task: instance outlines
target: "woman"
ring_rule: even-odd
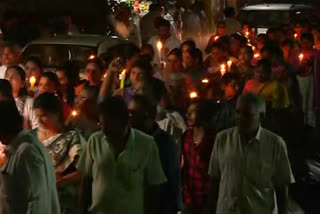
[[[65,214],[75,213],[75,207],[77,200],[77,186],[76,186],[78,178],[75,172],[75,166],[80,155],[82,148],[79,137],[75,131],[69,131],[64,127],[63,114],[61,106],[60,98],[56,95],[52,93],[43,93],[36,98],[34,104],[34,108],[39,121],[39,128],[33,131],[39,140],[47,149],[50,155],[56,171],[57,183],[61,209],[61,213],[67,213]]]
[[[61,99],[61,92],[60,85],[58,77],[55,73],[51,72],[45,72],[40,79],[39,84],[39,94],[45,93],[45,92],[49,93],[53,93],[58,95]],[[72,105],[71,105],[66,102],[62,102],[63,114],[64,121],[66,121],[70,115],[72,110]]]
[[[67,125],[69,127],[71,127],[76,130],[83,136],[85,140],[88,140],[91,135],[92,134],[97,131],[99,131],[99,123],[98,106],[97,102],[99,90],[99,88],[95,86],[85,86],[83,90],[81,92],[79,96],[77,96],[76,104],[77,114],[72,115],[69,119]]]
[[[30,56],[30,57],[26,59],[25,64],[25,68],[27,79],[30,79],[31,77],[35,77],[36,81],[35,86],[35,90],[33,91],[37,92],[37,90],[40,78],[42,76],[43,72],[43,67],[41,62],[39,58],[32,56]]]
[[[67,104],[72,107],[74,105],[75,97],[75,89],[74,91],[75,86],[72,82],[72,72],[70,72],[67,68],[63,67],[61,67],[56,70],[56,73],[59,80],[61,90],[61,94],[63,102]]]
[[[287,88],[281,83],[277,80],[271,80],[272,71],[272,67],[270,62],[265,59],[261,59],[258,63],[254,71],[254,78],[248,81],[247,82],[244,88],[243,93],[253,93],[259,95],[264,98],[268,105],[269,109],[284,109],[289,107],[289,100]]]
[[[240,86],[241,90],[242,90],[246,81],[252,78],[254,74],[253,75],[253,71],[254,67],[252,66],[253,52],[252,47],[245,45],[247,46],[244,46],[240,49],[239,60],[237,63],[237,68],[240,74],[241,78]]]
[[[214,107],[210,102],[204,101],[194,101],[189,107],[187,114],[187,124],[189,128],[183,138],[182,154],[183,160],[182,166],[183,172],[183,185],[184,205],[183,214],[192,214],[203,213],[207,197],[210,179],[208,173],[209,164],[215,136],[215,131],[211,128],[212,126],[210,122],[214,114]]]
[[[33,98],[29,97],[28,94],[26,84],[26,75],[23,69],[19,66],[12,66],[7,68],[7,70],[5,74],[5,79],[7,79],[11,84],[13,91],[13,96],[15,100],[18,109],[21,115],[23,116],[24,120],[24,127],[26,128],[30,128],[34,129],[38,127],[38,121],[35,113],[33,109]]]

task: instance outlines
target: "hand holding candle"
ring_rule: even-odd
[[[36,82],[36,78],[33,76],[31,76],[29,80],[30,86],[30,90],[33,91],[34,91],[34,87]]]
[[[163,45],[161,41],[158,41],[157,45],[157,49],[159,54],[159,60],[161,64],[162,58],[162,51]]]
[[[119,77],[120,81],[120,89],[124,89],[125,83],[126,74],[126,70],[124,68]]]
[[[75,110],[73,110],[71,114],[73,118],[74,117],[77,117],[78,116],[78,112]]]
[[[225,64],[221,64],[220,67],[221,76],[223,76],[225,74],[227,70],[226,69],[226,65]]]
[[[192,91],[191,93],[190,91],[189,97],[190,95],[190,99],[194,99],[198,97],[198,93],[196,91]]]
[[[231,71],[232,61],[230,60],[227,61],[228,71],[230,72]]]

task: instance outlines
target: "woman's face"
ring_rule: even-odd
[[[36,115],[38,119],[39,125],[42,128],[47,129],[51,129],[55,127],[57,127],[58,122],[59,124],[58,116],[56,114],[50,113],[49,113],[45,111],[41,108],[36,108],[35,111]]]
[[[26,71],[26,73],[29,79],[32,75],[33,76],[37,79],[35,80],[39,80],[42,74],[42,71],[38,65],[32,61],[27,61],[25,65]]]
[[[191,104],[188,109],[186,117],[187,117],[187,123],[188,127],[192,127],[196,125],[197,117],[197,104]]]
[[[172,72],[172,73],[181,71],[182,64],[181,63],[180,59],[174,55],[169,55],[168,58],[168,72]]]
[[[268,80],[269,78],[269,77],[268,73],[264,70],[262,66],[257,66],[254,70],[254,79],[260,82],[264,82]]]
[[[246,64],[252,63],[251,62],[251,60],[249,55],[246,49],[247,48],[241,48],[239,54],[239,62]]]
[[[58,70],[57,69],[56,73],[59,80],[59,82],[62,87],[66,87],[69,83],[69,81],[64,71]]]
[[[87,78],[91,85],[97,85],[97,86],[101,84],[102,74],[102,72],[98,66],[94,63],[88,63],[86,67],[86,70]]]
[[[77,96],[76,105],[77,109],[79,109],[81,113],[87,114],[89,111],[93,111],[97,109],[96,107],[97,107],[96,99],[86,90],[82,90],[80,94]]]
[[[189,68],[193,66],[194,61],[191,56],[189,52],[187,52],[187,53],[183,55],[183,64],[185,69]]]
[[[133,67],[131,70],[130,75],[130,79],[133,86],[134,86],[139,82],[144,80],[145,76],[143,71],[141,71],[143,70],[137,67]]]
[[[13,94],[19,93],[20,90],[24,87],[25,87],[25,81],[23,80],[22,79],[17,70],[13,68],[6,70],[6,75],[5,77],[11,84],[13,90]]]
[[[57,89],[55,84],[48,78],[44,76],[40,78],[39,85],[39,94],[46,93],[44,92],[52,93],[56,93]]]

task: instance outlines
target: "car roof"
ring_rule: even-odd
[[[53,44],[72,45],[80,45],[96,47],[101,43],[104,42],[108,42],[113,40],[117,38],[98,35],[92,35],[80,34],[78,35],[58,35],[49,37],[45,37],[34,40],[29,43],[30,44]]]
[[[307,9],[311,9],[312,7],[311,5],[301,4],[293,4],[277,3],[269,4],[265,3],[267,4],[261,4],[247,5],[240,9],[243,10],[292,10]]]

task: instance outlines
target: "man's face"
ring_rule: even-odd
[[[4,48],[2,55],[1,61],[2,65],[4,65],[8,66],[16,64],[18,60],[17,59],[18,57],[14,50],[11,48],[5,47],[7,48]]]
[[[57,89],[54,83],[48,78],[43,76],[43,78],[42,76],[39,82],[39,94],[45,93],[46,92],[50,93],[54,93],[58,90]]]
[[[96,86],[100,85],[102,77],[102,72],[94,63],[90,63],[86,66],[86,70],[87,78],[91,85],[98,85]]]
[[[235,119],[236,125],[239,129],[241,133],[245,134],[249,134],[255,131],[259,128],[260,124],[260,115],[258,110],[254,105],[245,103],[240,98],[237,102],[236,107]]]
[[[223,86],[224,88],[225,93],[225,97],[229,100],[235,97],[239,92],[239,86],[236,80],[233,80],[227,84]]]
[[[130,119],[130,123],[132,127],[142,131],[144,130],[144,123],[146,118],[146,114],[143,110],[141,106],[136,102],[133,100],[132,100],[128,103],[128,107]]]
[[[217,62],[220,62],[223,58],[224,56],[223,51],[218,48],[214,48],[216,47],[212,48],[211,52],[212,56],[212,59]]]
[[[260,82],[264,82],[268,80],[269,79],[269,75],[268,72],[265,71],[262,66],[257,66],[256,68],[255,66],[254,73],[254,79]]]
[[[225,34],[226,30],[226,26],[224,25],[218,25],[217,28],[217,35],[219,36],[223,36]]]
[[[168,65],[168,71],[171,72],[179,72],[181,69],[181,63],[180,59],[179,59],[174,55],[169,55],[168,58],[168,62],[167,67]]]
[[[114,115],[112,118],[107,115],[101,115],[101,113],[99,117],[100,125],[101,129],[107,138],[109,143],[117,143],[117,140],[121,137],[122,137],[125,132],[126,128],[127,128],[127,124],[123,124],[121,121],[114,119]]]
[[[165,40],[169,38],[170,36],[170,28],[163,26],[162,26],[158,28],[158,34],[160,38],[160,40]]]

